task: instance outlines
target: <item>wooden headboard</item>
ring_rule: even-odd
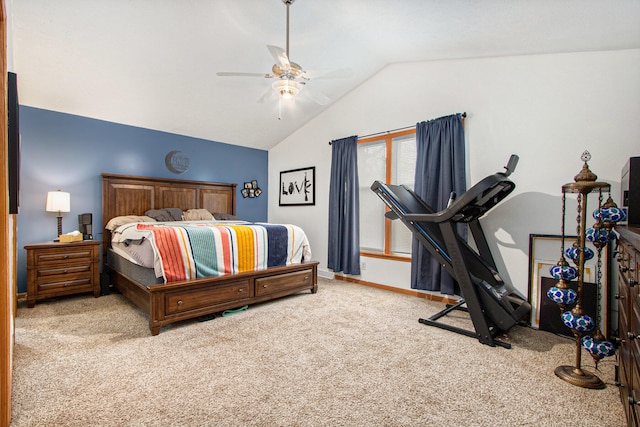
[[[146,177],[108,174],[102,174],[102,217],[103,249],[110,248],[111,234],[104,228],[109,220],[117,216],[132,215],[143,215],[148,209],[179,208],[185,211],[189,209],[206,209],[212,213],[224,213],[236,215],[236,184]]]

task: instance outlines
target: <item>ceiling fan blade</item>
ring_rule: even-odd
[[[274,77],[274,76],[270,74],[260,73],[254,73],[234,72],[217,72],[216,75],[219,76],[228,76],[249,77],[253,77],[270,78]]]
[[[308,79],[334,79],[353,78],[354,74],[353,70],[349,69],[329,69],[325,70],[309,70],[304,72],[304,77]]]
[[[313,101],[320,105],[328,105],[331,101],[331,99],[325,95],[319,92],[315,91],[307,86],[305,86],[305,90],[300,93],[304,93],[306,97],[307,97]]]
[[[269,50],[277,64],[281,69],[286,70],[290,69],[290,63],[287,54],[285,50],[279,47],[271,45],[267,45],[268,50]]]
[[[260,103],[264,103],[271,100],[275,95],[275,91],[270,87],[258,100],[257,102]]]

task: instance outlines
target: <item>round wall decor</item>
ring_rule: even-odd
[[[183,173],[187,171],[189,167],[189,158],[181,152],[177,150],[173,150],[168,153],[165,157],[165,163],[168,170],[174,173],[179,174]]]

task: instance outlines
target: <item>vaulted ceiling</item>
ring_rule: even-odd
[[[286,47],[286,5],[280,0],[13,0],[8,6],[13,70],[18,74],[20,103],[35,107],[254,148],[269,149],[331,105],[317,105],[304,91],[325,95],[335,102],[390,63],[461,58],[640,48],[640,0],[296,0],[290,7],[290,36],[289,59],[307,70],[350,69],[353,74],[347,78],[329,79],[312,78],[303,88],[294,104],[283,103],[280,115],[277,97],[261,103],[257,102],[271,87],[272,80],[261,77],[220,77],[215,72],[229,71],[269,74],[275,61],[266,45]]]

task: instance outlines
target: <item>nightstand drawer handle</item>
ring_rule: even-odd
[[[65,255],[64,254],[63,259],[68,259],[69,257],[69,255]]]
[[[178,300],[177,304],[179,305],[177,306],[181,306],[183,303],[183,301],[182,300]]]
[[[265,289],[268,288],[268,285],[264,284],[266,285],[263,285],[264,290]]]

